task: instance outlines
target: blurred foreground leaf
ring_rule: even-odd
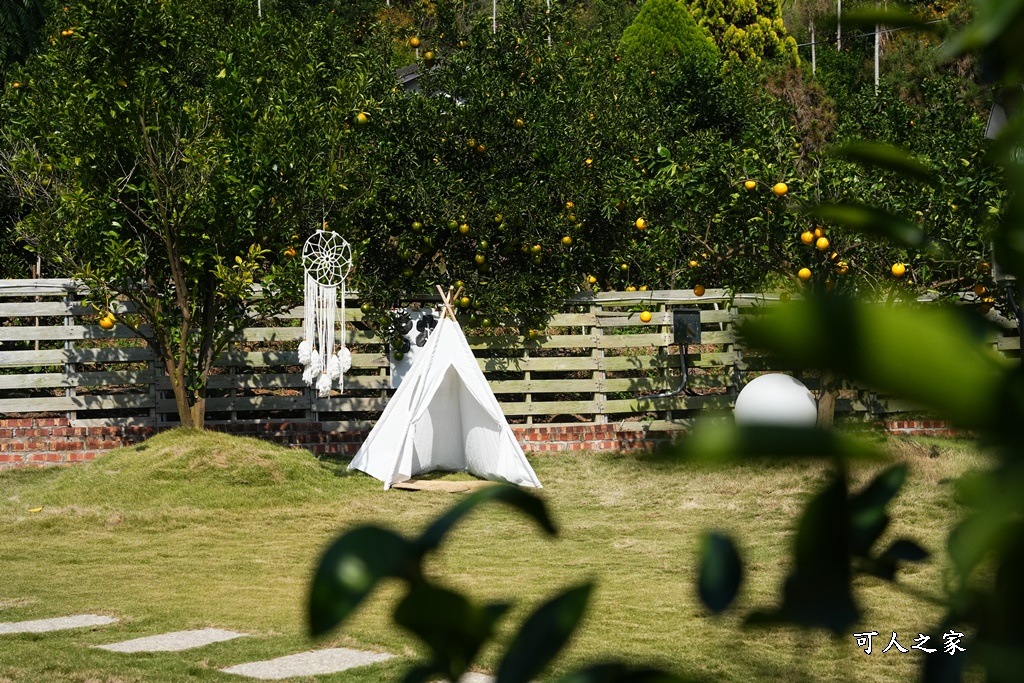
[[[374,526],[362,526],[351,530],[332,543],[324,553],[315,572],[309,599],[308,612],[312,636],[322,635],[339,624],[351,614],[383,577],[414,579],[419,572],[417,551],[409,542],[393,532]]]
[[[493,501],[502,502],[513,507],[533,519],[548,535],[555,535],[557,531],[547,512],[546,506],[542,500],[523,489],[513,486],[488,486],[469,495],[436,520],[427,528],[416,542],[423,552],[437,548],[447,533],[470,512],[484,502]]]
[[[938,179],[934,169],[919,160],[904,149],[891,145],[875,142],[859,141],[844,144],[829,151],[832,155],[844,158],[859,163],[880,168],[898,173],[904,176],[934,185]]]
[[[743,568],[739,553],[732,539],[724,535],[716,533],[706,533],[702,539],[698,577],[698,589],[701,600],[712,613],[719,614],[729,607],[737,595],[743,580]]]
[[[802,367],[828,368],[847,378],[858,380],[879,391],[908,398],[924,408],[931,409],[960,426],[968,428],[999,427],[1002,414],[1001,400],[1005,388],[1007,363],[983,344],[982,330],[965,312],[932,305],[927,307],[870,305],[839,296],[827,296],[772,309],[767,314],[742,324],[741,333],[748,345],[767,350]],[[1001,425],[1016,430],[1019,425]]]
[[[927,29],[931,26],[926,20],[916,13],[904,7],[889,5],[879,4],[875,5],[865,5],[843,12],[841,19],[841,23],[844,28],[862,28],[866,30],[874,30],[876,25],[883,25],[893,27]]]
[[[838,225],[870,235],[881,237],[897,244],[916,249],[923,249],[930,253],[937,254],[941,251],[938,246],[930,242],[924,232],[915,224],[876,208],[862,205],[848,204],[822,204],[809,207],[804,210],[806,215],[823,222]]]
[[[818,458],[836,456],[849,460],[882,460],[885,456],[883,452],[867,441],[829,430],[781,426],[741,426],[730,424],[698,423],[691,434],[680,440],[674,450],[685,458],[700,462],[719,463],[730,462],[752,457],[807,458]]]
[[[451,590],[421,582],[412,586],[406,596],[398,605],[394,614],[395,622],[410,631],[429,647],[432,660],[424,667],[417,667],[414,672],[430,670],[453,681],[459,680],[473,661],[482,645],[493,636],[495,623],[508,609],[508,604],[498,603],[482,606],[475,605],[462,595]]]
[[[508,648],[498,670],[495,683],[528,683],[548,665],[564,647],[582,619],[592,591],[592,584],[584,584],[570,589],[543,604],[528,617]]]

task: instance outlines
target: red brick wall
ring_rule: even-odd
[[[954,437],[969,436],[966,432],[951,428],[949,424],[944,421],[934,420],[897,420],[883,423],[883,428],[886,433],[901,435],[933,436],[940,437]]]
[[[0,419],[0,468],[15,466],[39,466],[89,461],[106,450],[138,443],[152,436],[155,430],[149,427],[72,427],[66,418]],[[614,425],[585,424],[555,427],[514,425],[513,429],[525,452],[547,452],[565,450],[638,450],[652,448],[668,435],[653,436],[645,431],[616,429]],[[210,429],[239,435],[259,438],[295,448],[304,448],[317,455],[354,455],[369,432],[327,432],[320,423],[298,422],[211,424]]]

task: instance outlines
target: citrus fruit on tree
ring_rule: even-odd
[[[411,227],[414,232],[418,232],[422,230],[423,229],[423,225],[422,223],[418,221],[414,221]]]
[[[627,286],[625,289],[625,291],[630,292],[636,291],[636,287],[631,285],[632,286]]]
[[[703,285],[698,284],[694,287],[693,291],[695,296],[700,297],[704,295],[706,291]]]
[[[525,122],[523,118],[516,118],[513,125],[517,129],[523,129],[525,126]]]
[[[417,48],[421,45],[419,37],[414,36],[412,37],[411,37],[409,41],[409,45],[413,48]]]
[[[542,248],[540,244],[535,244],[529,248],[530,253],[535,254],[533,255],[538,255],[542,252]]]
[[[290,258],[294,258],[297,252],[294,247],[289,246],[283,252],[286,257]]]
[[[464,235],[469,233],[470,229],[469,225],[465,223],[463,223],[458,226],[458,229],[459,233]]]
[[[363,302],[360,307],[360,311],[365,315],[370,313],[373,311],[373,307],[372,303],[368,302]]]
[[[689,265],[691,268],[695,268],[699,266],[699,262],[696,260],[692,259],[689,261]]]
[[[973,291],[975,295],[980,296],[986,292],[985,286],[979,283],[973,286]]]
[[[447,224],[450,231],[455,231],[458,229],[459,225],[457,221],[453,220],[449,220]]]
[[[817,249],[823,251],[829,248],[830,243],[827,237],[819,237],[816,241],[815,245]]]
[[[645,323],[651,322],[653,316],[650,312],[645,310],[640,315],[640,320]]]
[[[812,244],[815,240],[815,236],[813,232],[809,231],[804,231],[800,236],[802,243],[808,245]]]
[[[814,231],[813,230],[813,235],[815,239],[822,237],[826,234],[825,233],[824,229],[820,227],[816,227]]]
[[[481,253],[477,253],[474,257],[474,262],[478,265],[483,265],[486,261],[486,256]]]
[[[110,330],[114,327],[115,323],[114,317],[109,313],[102,317],[99,322],[100,327],[106,330]]]
[[[786,302],[790,301],[791,297],[790,293],[788,292],[782,292],[780,295],[779,300],[782,302]]]
[[[625,272],[629,270],[629,265],[626,263],[621,263],[620,266],[620,271]]]
[[[809,268],[804,267],[799,270],[797,275],[799,279],[803,281],[807,281],[811,278],[812,274]]]
[[[561,244],[566,247],[571,246],[573,242],[572,237],[568,235],[566,235],[561,238]]]
[[[835,266],[836,272],[840,275],[845,275],[849,270],[849,264],[845,261],[838,261]]]
[[[431,51],[426,51],[423,56],[425,62],[429,63],[434,61],[435,57],[434,53]]]
[[[903,276],[907,270],[905,266],[902,262],[898,262],[892,265],[891,270],[892,275],[898,278]]]
[[[575,206],[574,202],[572,201],[567,201],[565,204],[565,208],[568,210],[572,210]]]
[[[356,125],[361,126],[365,126],[368,122],[368,115],[360,111],[355,117],[354,121],[355,121]]]
[[[773,186],[773,192],[776,196],[781,197],[788,193],[788,188],[787,184],[783,182],[779,182]]]
[[[642,217],[636,219],[635,224],[637,229],[641,230],[645,230],[647,226],[646,220]]]
[[[744,186],[747,190],[751,190],[755,189],[757,183],[753,180],[749,180],[749,179],[745,181]]]
[[[467,296],[462,296],[458,302],[460,307],[464,308],[468,308],[471,303],[471,299]]]
[[[595,276],[591,275],[587,277],[587,282],[590,284],[595,284],[597,283],[597,279]]]

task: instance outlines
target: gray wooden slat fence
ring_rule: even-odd
[[[738,388],[757,372],[788,370],[775,359],[744,353],[735,336],[735,324],[750,307],[777,303],[777,295],[742,294],[729,297],[723,290],[708,290],[702,298],[686,290],[584,293],[565,301],[563,309],[549,318],[544,336],[528,340],[511,327],[482,332],[462,320],[471,347],[509,421],[531,423],[616,423],[620,426],[668,430],[686,426],[698,411],[730,409]],[[93,309],[81,305],[82,292],[70,279],[0,280],[0,416],[15,417],[44,413],[66,414],[77,426],[172,423],[178,419],[168,379],[161,373],[152,352],[123,325],[103,331]],[[390,394],[389,365],[381,339],[365,328],[357,299],[347,302],[344,337],[353,354],[353,369],[345,376],[345,392],[322,399],[302,384],[297,356],[302,308],[297,308],[261,326],[245,330],[221,357],[209,384],[208,413],[210,422],[281,419],[323,422],[338,430],[366,428],[382,412]],[[645,397],[678,387],[680,358],[672,333],[672,309],[682,306],[700,309],[702,344],[691,348],[687,360],[693,395],[653,399]],[[836,410],[871,415],[915,410],[906,402],[881,398],[862,388],[843,386]],[[1015,326],[1004,320],[1004,333],[991,339],[997,349],[1015,355],[1021,350]],[[642,309],[653,313],[648,323],[639,320]],[[817,386],[814,376],[801,377],[812,389]],[[121,305],[121,315],[131,315],[132,308]]]

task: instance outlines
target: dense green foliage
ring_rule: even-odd
[[[177,268],[189,285],[161,288],[167,299],[146,318],[162,330],[190,329],[154,338],[190,377],[180,384],[201,395],[204,365],[234,330],[250,322],[219,313],[240,310],[252,285],[268,276],[294,282],[295,267],[281,255],[325,221],[356,246],[355,286],[380,314],[371,316],[386,332],[389,309],[413,293],[464,284],[474,322],[537,330],[557,301],[581,289],[719,286],[740,290],[827,288],[892,296],[961,292],[980,282],[991,288],[987,234],[1000,209],[1002,194],[985,157],[984,116],[967,78],[937,67],[921,71],[913,90],[886,80],[878,94],[862,68],[868,58],[862,42],[842,52],[820,49],[817,79],[784,58],[758,65],[752,59],[723,70],[678,3],[651,0],[634,19],[630,5],[603,0],[577,8],[528,0],[501,2],[497,33],[492,33],[489,12],[457,11],[452,5],[397,2],[373,15],[368,3],[326,4],[277,0],[259,20],[249,4],[224,0],[194,12],[145,4],[128,33],[115,18],[116,0],[89,0],[52,19],[43,48],[16,71],[21,87],[4,91],[11,174],[21,191],[22,233],[50,251],[46,273],[88,274],[101,298],[125,289],[126,276],[144,273],[155,283],[172,282]],[[826,156],[828,146],[860,138],[892,143],[922,156],[928,170],[911,182],[858,156]],[[865,219],[864,204],[880,206],[919,239],[896,246],[849,229]],[[641,25],[671,36],[670,59],[645,68],[629,55]],[[130,215],[129,208],[177,226],[189,251],[179,263],[161,236]],[[419,93],[402,92],[392,70],[409,59],[419,59]],[[205,319],[227,324],[199,338],[199,354],[181,366],[193,330],[206,329]],[[830,240],[826,250],[804,244],[799,236],[820,226]],[[167,164],[179,158],[172,192],[165,192]],[[888,273],[895,262],[907,263],[907,276],[897,280]],[[816,215],[802,209],[819,202],[838,206]],[[760,16],[777,20],[777,6],[759,6]],[[164,145],[157,155],[146,154],[148,141]],[[813,271],[810,283],[796,278],[804,266]]]
[[[700,29],[681,0],[647,0],[631,25],[624,31],[619,44],[619,51],[622,57],[633,61],[638,67],[657,68],[664,62],[676,59],[679,54],[696,60],[717,58],[717,50],[707,34]]]
[[[687,0],[696,22],[713,36],[723,56],[733,62],[759,62],[763,59],[783,58],[794,62],[798,61],[796,41],[788,35],[781,16],[781,0]]]
[[[282,251],[325,215],[327,203],[347,182],[349,160],[344,152],[350,112],[369,91],[370,73],[334,57],[353,50],[334,13],[258,19],[248,2],[138,3],[125,0],[87,0],[58,11],[46,27],[51,45],[13,73],[22,86],[8,89],[3,112],[8,131],[4,167],[30,211],[20,229],[46,258],[87,283],[98,312],[116,309],[117,296],[133,304],[138,314],[122,319],[152,345],[172,382],[183,424],[202,424],[206,380],[212,364],[234,333],[262,317],[296,301],[300,269]],[[273,297],[254,298],[256,284],[275,292]]]

